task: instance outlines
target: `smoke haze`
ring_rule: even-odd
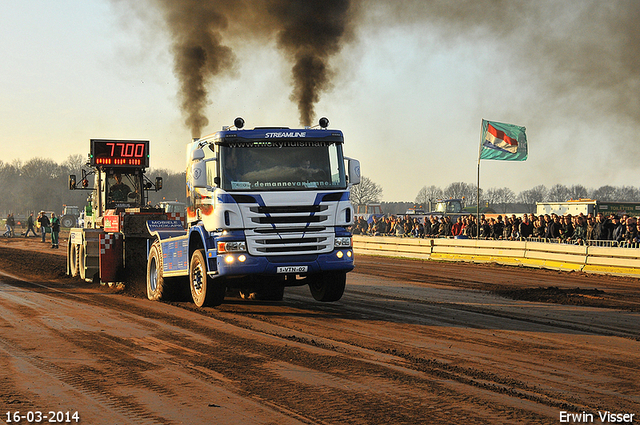
[[[640,13],[640,2],[627,0],[604,3],[600,1],[563,2],[553,1],[465,0],[452,3],[447,0],[390,2],[381,0],[362,0],[328,0],[320,2],[300,0],[210,1],[186,0],[180,1],[150,0],[163,11],[173,44],[174,72],[180,83],[180,101],[187,125],[195,137],[208,122],[204,112],[208,102],[208,92],[215,84],[216,77],[232,71],[237,62],[231,46],[244,40],[263,39],[265,43],[274,39],[278,48],[291,63],[291,98],[298,106],[300,124],[310,125],[315,118],[315,106],[323,92],[330,90],[335,73],[329,63],[355,35],[360,27],[428,27],[437,29],[442,35],[443,44],[452,45],[470,40],[484,40],[502,43],[507,47],[505,60],[525,73],[551,93],[560,96],[575,89],[584,90],[610,111],[640,123],[639,108],[640,25],[636,24]]]
[[[538,84],[552,96],[558,98],[569,95],[576,104],[596,102],[602,110],[640,123],[640,28],[638,21],[640,15],[640,2],[632,0],[605,2],[595,0],[570,2],[551,0],[530,1],[494,0],[464,0],[453,2],[446,0],[389,2],[378,0],[368,5],[367,21],[358,23],[369,27],[400,26],[428,26],[437,29],[445,46],[481,40],[502,45],[503,57],[496,57],[496,72],[503,68],[520,71],[527,75],[531,84]]]
[[[192,137],[199,137],[202,129],[209,123],[204,111],[209,101],[208,92],[216,77],[232,71],[237,62],[229,43],[252,39],[276,37],[278,47],[292,63],[292,90],[291,99],[298,105],[301,125],[310,125],[315,116],[314,106],[320,98],[320,93],[330,88],[332,73],[329,63],[330,58],[340,51],[344,40],[349,38],[350,0],[329,0],[321,2],[312,2],[296,0],[270,0],[251,2],[236,1],[154,0],[164,14],[171,37],[174,62],[174,72],[180,83],[179,98],[187,127],[191,129]]]
[[[192,137],[200,137],[202,128],[208,124],[208,120],[205,115],[204,110],[208,102],[208,94],[209,86],[215,77],[225,72],[231,70],[235,59],[231,48],[223,44],[221,32],[228,27],[228,20],[222,13],[217,2],[209,1],[187,0],[176,1],[168,0],[157,0],[158,5],[162,7],[168,27],[173,40],[174,72],[178,78],[180,86],[179,98],[187,127],[191,130]]]
[[[330,88],[332,73],[329,66],[329,59],[340,51],[344,41],[349,39],[351,19],[350,0],[328,0],[320,2],[293,0],[273,0],[269,2],[268,10],[278,28],[278,46],[294,64],[292,69],[293,91],[291,98],[298,104],[301,125],[310,126],[315,116],[314,105],[319,101],[320,93]]]

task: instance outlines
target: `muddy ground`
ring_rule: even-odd
[[[283,302],[259,302],[230,297],[218,308],[198,309],[189,302],[158,303],[146,300],[137,289],[119,290],[66,277],[64,233],[58,251],[34,238],[0,239],[0,421],[8,422],[7,412],[77,413],[82,424],[285,424],[560,423],[563,414],[590,412],[599,424],[598,412],[640,415],[640,282],[636,279],[498,266],[390,259],[358,255],[356,270],[349,275],[345,296],[337,303],[314,302],[306,287],[287,288]]]

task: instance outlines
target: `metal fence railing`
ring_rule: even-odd
[[[640,248],[640,242],[633,242],[606,240],[566,240],[555,238],[554,239],[534,237],[529,237],[525,238],[521,238],[507,239],[514,241],[534,242],[558,244],[577,245],[583,245],[595,247],[618,248]],[[455,238],[470,239],[476,239],[473,237],[460,236],[462,237],[429,235],[427,236],[400,235],[384,233],[380,234],[370,234],[354,233],[354,235],[365,236],[380,236],[417,239],[438,239],[447,238],[451,239]],[[485,238],[481,236],[481,240],[502,240],[504,239]]]

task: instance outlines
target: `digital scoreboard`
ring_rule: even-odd
[[[90,162],[90,166],[129,167],[147,168],[149,165],[149,141],[121,140],[91,139]]]

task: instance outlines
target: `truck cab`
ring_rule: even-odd
[[[157,274],[151,277],[147,293],[151,299],[162,298],[163,292],[157,282],[165,283],[165,277],[179,277],[186,273],[187,265],[192,296],[197,306],[222,303],[226,289],[238,290],[244,298],[281,299],[285,286],[309,285],[314,298],[321,301],[337,301],[344,292],[347,272],[354,268],[351,235],[347,229],[353,222],[354,212],[349,197],[349,185],[360,183],[359,161],[343,157],[343,135],[341,131],[326,129],[292,129],[279,127],[243,129],[243,120],[236,119],[234,129],[227,127],[217,133],[194,140],[187,147],[187,229],[182,233],[172,224],[156,224],[149,228],[158,240],[149,258],[149,268]]]

